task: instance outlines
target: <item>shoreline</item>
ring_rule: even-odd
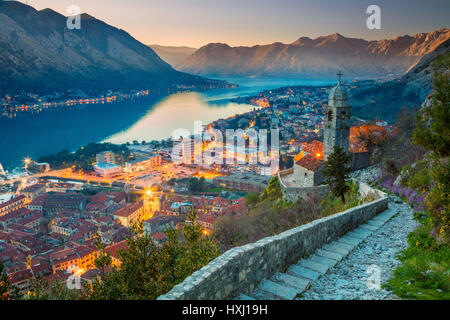
[[[247,105],[253,108],[259,108],[264,107],[260,105],[244,102],[238,100],[245,100],[253,98],[258,97],[261,93],[269,91],[276,91],[280,90],[284,88],[295,87],[316,87],[314,88],[323,87],[328,87],[331,85],[329,80],[321,80],[320,83],[314,84],[302,84],[303,81],[307,82],[309,80],[300,80],[299,83],[294,83],[291,85],[284,83],[287,80],[280,80],[281,83],[277,83],[277,79],[271,79],[276,84],[270,88],[265,88],[271,85],[263,85],[259,90],[252,92],[247,92],[243,95],[238,95],[234,97],[226,98],[226,101],[240,105]],[[232,115],[225,118],[218,118],[210,121],[204,126],[207,126],[221,119],[227,120],[238,115],[244,115],[253,111],[249,111],[239,114],[237,113]],[[111,137],[99,140],[94,143],[111,143],[116,145],[120,145],[128,143],[132,146],[133,140],[121,143],[116,143],[105,141]],[[4,169],[12,172],[16,171],[21,172],[21,168],[19,164],[14,166],[9,166]],[[250,86],[243,84],[238,84],[233,88],[241,88],[246,91],[246,89],[252,91]],[[38,157],[44,157],[56,153],[64,149],[60,149],[52,153],[47,154],[43,154]],[[160,143],[164,140],[171,138],[172,137],[168,136],[160,139],[153,139]],[[80,145],[80,146],[70,153],[73,153],[84,145]],[[118,103],[125,100],[125,99],[112,101]],[[206,92],[216,90],[212,89],[210,90],[206,90],[201,92]],[[190,92],[193,90],[184,90],[183,92]],[[146,97],[149,95],[144,95],[140,97]],[[243,79],[244,82],[249,79]]]

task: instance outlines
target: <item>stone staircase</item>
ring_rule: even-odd
[[[354,249],[375,231],[380,228],[398,212],[392,208],[388,208],[377,216],[335,241],[323,246],[308,257],[300,259],[297,263],[292,265],[283,273],[278,272],[269,279],[263,280],[256,288],[253,292],[248,295],[241,294],[233,300],[292,300],[299,296],[304,292],[309,289],[312,283],[317,280],[326,273],[343,259]]]

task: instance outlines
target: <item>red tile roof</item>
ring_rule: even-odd
[[[128,248],[127,242],[126,239],[115,244],[105,248],[105,251],[111,255],[111,257],[113,257],[117,259],[119,259],[119,255],[118,254],[119,250],[127,250]]]
[[[10,200],[0,204],[0,209],[7,206],[17,202],[25,199],[26,197],[24,195],[20,195],[20,196],[14,198]]]
[[[120,209],[115,213],[113,214],[116,216],[127,217],[129,216],[141,208],[143,205],[142,201],[139,201],[139,202],[132,204],[130,204],[125,207]]]
[[[296,164],[311,171],[317,171],[325,162],[322,160],[316,158],[309,154],[308,154],[296,162]]]

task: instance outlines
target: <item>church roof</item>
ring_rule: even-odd
[[[340,80],[337,85],[330,90],[329,96],[329,100],[348,100],[348,95],[344,87],[342,86]]]
[[[316,158],[309,154],[308,154],[296,162],[296,164],[311,171],[317,171],[324,163],[324,161]]]

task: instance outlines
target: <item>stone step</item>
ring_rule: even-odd
[[[369,230],[358,227],[359,228],[357,228],[350,232],[352,232],[358,234],[360,234],[366,237],[372,234],[373,232]]]
[[[325,265],[329,268],[330,268],[334,267],[337,263],[338,261],[328,258],[320,256],[316,254],[315,254],[308,259],[309,260],[313,262],[318,263]]]
[[[373,219],[369,221],[368,222],[367,224],[373,228],[376,228],[377,229],[383,226],[386,223],[383,221],[377,220],[373,220]],[[362,227],[361,225],[360,228]]]
[[[367,230],[361,229],[358,228],[348,233],[349,236],[354,237],[359,237],[361,240],[365,240],[369,235],[370,237],[371,232]]]
[[[269,293],[281,299],[286,300],[293,300],[297,295],[297,290],[289,286],[284,285],[277,283],[274,282],[270,280],[264,280],[263,284],[262,282],[261,290]]]
[[[303,267],[317,272],[321,274],[325,274],[328,270],[329,268],[327,265],[309,260],[310,259],[302,259],[296,264]]]
[[[347,244],[353,247],[354,247],[360,244],[362,241],[361,239],[357,239],[352,237],[346,236],[345,236],[341,238],[336,242]]]
[[[361,225],[360,224],[359,228],[365,229],[369,231],[373,231],[372,232],[377,230],[378,228],[379,227],[368,223],[365,224]]]
[[[349,232],[345,235],[347,236],[361,240],[361,241],[365,239],[366,237],[366,236],[360,233],[355,233],[354,230]]]
[[[394,216],[394,215],[398,213],[398,210],[397,210],[393,208],[388,208],[388,209],[384,211],[377,216],[378,217],[382,219],[388,219],[388,220]]]
[[[333,243],[325,245],[321,248],[324,250],[340,254],[347,256],[348,254],[352,249],[352,248],[347,246],[347,245],[338,244],[334,242]]]
[[[345,256],[344,254],[328,251],[321,249],[317,249],[319,250],[316,250],[315,254],[321,256],[338,261],[341,261]]]
[[[310,286],[310,281],[304,278],[297,277],[284,273],[280,273],[278,272],[270,279],[275,282],[279,282],[285,285],[292,287],[297,290],[297,293],[301,293],[308,289]]]
[[[292,265],[288,268],[287,272],[292,275],[296,277],[298,277],[313,281],[317,280],[320,276],[320,273],[317,272],[297,265]]]
[[[233,299],[234,300],[256,300],[256,299],[246,295],[242,294],[240,294],[240,295]]]

